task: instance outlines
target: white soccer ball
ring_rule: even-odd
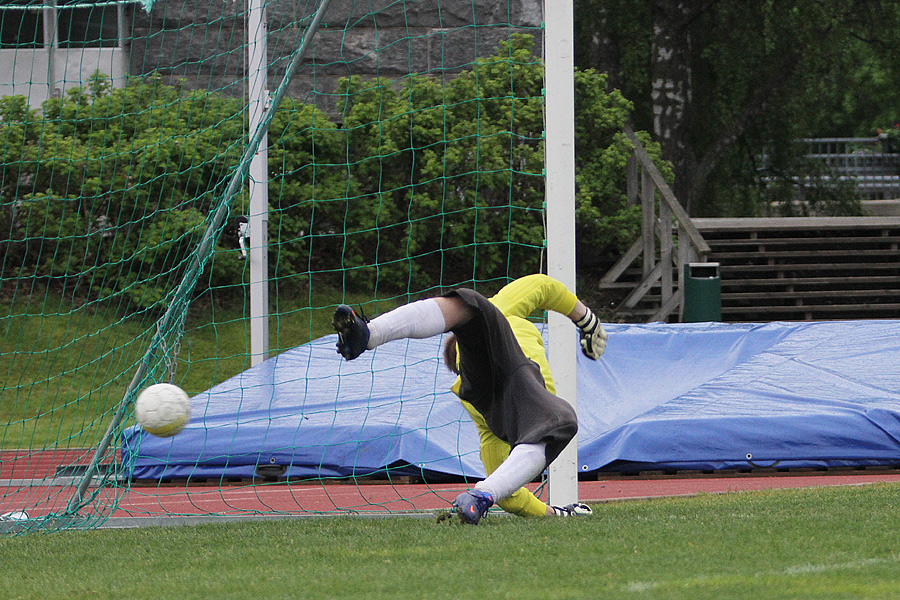
[[[135,406],[136,419],[144,430],[153,435],[164,438],[173,436],[182,431],[190,419],[191,410],[189,397],[182,389],[175,385],[166,383],[159,383],[150,386],[142,391],[137,398]]]

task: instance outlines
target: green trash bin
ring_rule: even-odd
[[[682,322],[688,323],[701,322],[721,321],[722,317],[721,306],[721,288],[720,263],[685,263],[684,268],[683,288],[684,292],[684,308]]]

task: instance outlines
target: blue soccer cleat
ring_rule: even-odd
[[[339,337],[337,344],[337,351],[347,360],[353,360],[366,350],[370,334],[367,324],[368,320],[363,317],[358,316],[352,308],[346,305],[339,305],[335,310],[332,324]]]
[[[460,494],[454,501],[453,505],[462,522],[475,525],[484,517],[488,510],[494,503],[492,495],[486,492],[475,489]]]

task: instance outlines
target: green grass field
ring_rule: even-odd
[[[741,493],[598,505],[590,518],[533,520],[492,516],[476,527],[426,518],[335,517],[247,523],[40,534],[0,539],[0,564],[4,573],[4,599],[232,598],[489,599],[508,598],[565,599],[636,598],[746,600],[896,598],[900,592],[900,534],[895,525],[900,503],[900,485],[877,484],[872,486]]]
[[[900,485],[883,485],[799,491],[760,492],[598,505],[593,518],[533,520],[492,516],[476,528],[424,518],[323,517],[262,522],[124,530],[73,531],[0,537],[1,599],[239,598],[484,599],[624,598],[701,599],[818,599],[897,598],[900,594],[900,535],[894,525],[900,504]],[[26,311],[0,313],[0,327],[5,327],[0,367],[6,381],[0,394],[1,447],[40,447],[71,439],[81,443],[106,428],[105,410],[117,403],[132,372],[127,366],[143,351],[145,326],[90,311],[42,317]],[[240,309],[210,307],[192,314],[182,347],[177,382],[194,394],[248,367],[246,322]],[[316,298],[285,307],[271,328],[273,354],[330,332],[331,298]]]
[[[95,445],[107,428],[111,410],[120,402],[152,335],[155,319],[122,318],[108,307],[75,309],[65,299],[37,293],[28,299],[0,307],[0,418],[0,448],[86,447]],[[249,323],[245,313],[250,309],[233,300],[225,308],[202,298],[191,307],[178,357],[175,382],[193,396],[250,367]],[[338,301],[365,305],[365,311],[373,315],[395,306],[389,302],[371,302],[361,295],[346,298],[333,289],[314,294],[280,299],[277,313],[273,310],[270,326],[270,356],[333,332],[330,322],[334,306]]]

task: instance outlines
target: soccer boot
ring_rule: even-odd
[[[366,319],[357,315],[353,309],[346,305],[339,305],[334,312],[332,324],[338,335],[337,350],[346,360],[353,360],[366,350],[370,335]]]
[[[551,506],[551,508],[554,512],[556,516],[589,516],[593,514],[591,509],[588,505],[580,503],[573,503],[561,507]]]
[[[494,503],[492,495],[486,492],[475,489],[460,494],[454,501],[453,506],[462,522],[475,525],[484,517],[488,510]]]

